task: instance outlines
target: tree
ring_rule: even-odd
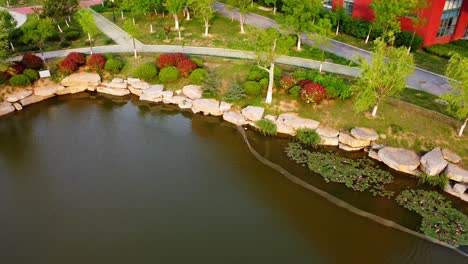
[[[0,19],[2,22],[2,32],[4,29],[7,33],[7,41],[11,46],[11,47],[14,51],[14,47],[11,41],[10,42],[12,31],[16,28],[17,22],[9,12],[5,10],[0,10]]]
[[[306,32],[310,31],[315,19],[322,7],[322,1],[318,0],[311,0],[307,1],[297,0],[285,0],[282,7],[282,10],[284,14],[284,18],[281,22],[288,31],[293,31],[297,36],[297,50],[300,51],[301,49],[301,35]]]
[[[362,57],[360,61],[361,75],[353,89],[357,95],[354,102],[355,109],[359,112],[365,111],[373,107],[372,117],[376,116],[379,105],[387,96],[395,95],[402,91],[406,86],[406,79],[410,74],[414,72],[414,60],[412,55],[408,55],[405,47],[396,48],[392,46],[388,47],[383,39],[379,38],[375,40],[375,47],[372,53],[372,60],[370,63]]]
[[[6,57],[8,48],[8,43],[9,33],[7,29],[6,23],[5,21],[0,19],[0,66],[2,66]]]
[[[77,14],[77,20],[82,28],[84,32],[88,33],[88,37],[90,48],[90,53],[92,56],[93,52],[92,45],[92,41],[93,37],[97,35],[100,31],[98,27],[96,25],[94,17],[91,11],[90,10],[82,9]]]
[[[126,20],[123,25],[123,29],[128,33],[129,33],[132,38],[134,54],[134,57],[137,58],[136,40],[134,39],[138,36],[139,32],[138,29],[134,23],[133,25],[133,22],[129,20]]]
[[[205,29],[205,36],[208,36],[209,26],[209,22],[213,17],[215,12],[212,6],[215,1],[216,0],[189,0],[189,4],[193,9],[196,14],[200,15],[204,23]]]
[[[170,13],[173,15],[175,22],[175,29],[179,31],[179,39],[180,37],[179,19],[178,17],[179,13],[184,9],[186,2],[186,0],[166,0],[165,4],[164,5],[169,12]]]
[[[274,80],[274,76],[275,62],[277,58],[281,55],[287,55],[290,47],[294,41],[290,38],[286,37],[282,37],[280,32],[276,29],[272,28],[268,28],[267,30],[256,32],[255,33],[257,37],[256,43],[256,56],[257,66],[262,69],[268,72],[269,76],[269,80],[266,100],[265,102],[269,105],[272,101],[273,88]]]
[[[322,50],[321,53],[320,67],[319,69],[320,73],[322,70],[323,64],[325,57],[325,49],[332,46],[330,40],[329,42],[330,30],[332,26],[330,20],[326,18],[323,19],[321,19],[312,27],[313,34],[310,34],[309,37],[314,43],[314,45],[318,48]]]
[[[265,4],[270,5],[268,4],[273,4],[273,14],[276,14],[277,8],[277,1],[279,0],[265,0],[265,2],[264,0]]]
[[[41,15],[44,17],[48,17],[52,19],[53,21],[57,23],[61,20],[66,17],[70,18],[70,17],[76,10],[79,4],[79,0],[42,0],[42,11]]]
[[[408,2],[410,13],[412,14],[410,17],[412,22],[413,28],[413,33],[408,49],[408,55],[411,51],[411,47],[413,42],[416,35],[417,30],[421,29],[427,22],[427,20],[423,15],[423,11],[428,8],[433,4],[427,0],[407,0]]]
[[[31,42],[36,43],[40,50],[43,60],[45,59],[43,51],[44,43],[47,38],[53,36],[55,31],[52,19],[48,17],[43,18],[33,19],[29,19],[21,28],[23,34],[21,38],[21,41],[26,44]]]
[[[248,12],[249,8],[249,3],[252,1],[250,0],[228,0],[228,4],[229,4],[237,8],[238,8],[239,14],[239,19],[241,31],[241,35],[245,33],[244,24],[245,26],[245,14]]]
[[[387,38],[387,33],[389,32],[398,33],[400,30],[400,18],[408,14],[409,12],[409,6],[407,0],[374,0],[370,5],[374,12],[375,17],[373,25],[369,28],[369,32],[365,43],[368,43],[370,35],[372,29],[379,29],[383,31],[383,35],[382,36],[384,39]]]
[[[458,136],[462,136],[468,121],[468,71],[467,73],[468,65],[468,58],[462,56],[457,53],[453,53],[449,62],[447,66],[446,75],[450,84],[453,88],[453,93],[445,94],[440,98],[448,102],[448,108],[449,112],[458,118],[465,120],[459,131]]]
[[[334,12],[333,12],[335,16],[337,26],[336,31],[336,35],[340,34],[339,33],[340,25],[341,21],[345,15],[346,15],[345,10],[342,3],[341,2],[337,2],[336,8]]]
[[[130,10],[131,14],[132,20],[133,25],[136,25],[135,17],[135,13],[143,13],[142,9],[144,9],[144,1],[125,0],[122,0],[121,7],[122,9],[126,10]]]

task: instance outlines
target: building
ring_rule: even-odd
[[[421,36],[424,41],[424,46],[429,46],[435,44],[441,44],[450,42],[467,36],[468,18],[468,0],[427,0],[431,3],[430,7],[423,11],[423,16],[428,21],[423,27],[417,30],[417,34]],[[328,8],[332,7],[334,9],[338,6],[343,6],[347,14],[355,18],[359,18],[367,20],[373,20],[374,16],[373,10],[369,6],[373,0],[324,0],[324,7]],[[401,19],[401,26],[403,30],[409,31],[413,31],[412,23],[409,17],[405,17]]]

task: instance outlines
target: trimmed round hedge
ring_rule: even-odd
[[[11,77],[9,81],[10,85],[17,87],[26,86],[31,85],[31,81],[29,77],[23,74],[19,74],[21,75],[16,75],[12,77]]]
[[[174,81],[178,79],[179,77],[179,70],[174,66],[168,66],[168,67],[161,69],[160,73],[159,74],[159,80],[164,83]]]
[[[143,64],[145,65],[141,65],[136,68],[133,73],[135,77],[147,81],[149,81],[153,79],[157,76],[157,70],[155,66],[151,64]]]
[[[244,83],[243,86],[245,93],[249,95],[253,95],[255,96],[261,94],[262,89],[261,85],[257,82],[253,81],[248,81]]]

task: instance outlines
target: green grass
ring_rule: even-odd
[[[403,101],[409,102],[410,103],[427,109],[433,111],[441,113],[450,116],[450,114],[447,109],[447,106],[440,104],[435,101],[440,98],[435,95],[428,93],[427,92],[409,88],[406,88],[397,98]]]

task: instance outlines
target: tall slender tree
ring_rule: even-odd
[[[328,47],[329,48],[333,46],[329,40],[331,27],[332,27],[330,20],[326,18],[325,18],[318,20],[318,21],[312,28],[312,34],[309,34],[309,38],[313,41],[315,46],[320,49],[321,49],[321,57],[319,71],[322,72],[323,63],[325,59],[325,51]]]
[[[239,33],[244,34],[245,32],[245,27],[244,29],[246,19],[245,16],[249,9],[249,5],[251,2],[251,0],[228,0],[228,3],[234,7],[238,9],[239,15],[239,19],[241,32]]]
[[[79,0],[42,0],[42,16],[51,18],[54,22],[58,23],[58,22],[68,18],[76,12],[79,5]]]
[[[200,16],[204,23],[205,31],[204,35],[208,37],[209,27],[209,23],[212,18],[213,18],[215,11],[212,6],[215,1],[216,0],[189,0],[189,4],[193,9],[196,14]]]
[[[137,27],[132,21],[128,20],[126,20],[123,25],[124,30],[128,33],[129,33],[132,39],[134,55],[135,59],[136,58],[138,57],[136,43],[136,39],[139,35],[139,31]]]
[[[45,59],[44,56],[43,49],[46,38],[53,36],[55,30],[52,19],[48,17],[44,18],[37,18],[28,20],[21,28],[23,34],[21,38],[21,41],[26,44],[29,43],[35,43],[40,50],[43,59]]]
[[[7,30],[6,23],[4,20],[0,20],[0,67],[4,64],[8,49],[8,44],[9,34]]]
[[[164,5],[169,12],[169,13],[173,15],[175,23],[175,29],[179,31],[180,33],[179,20],[179,15],[182,11],[185,6],[186,2],[186,0],[166,0],[165,4]]]
[[[411,47],[416,35],[416,32],[420,29],[427,23],[427,19],[423,16],[423,12],[433,4],[427,0],[407,0],[408,2],[409,8],[411,15],[411,19],[413,28],[413,32],[411,40],[408,49],[408,55],[411,51]]]
[[[273,4],[273,14],[275,15],[277,11],[277,1],[279,0],[265,0],[265,2],[264,0],[265,4],[270,5],[268,4]]]
[[[91,11],[87,9],[82,9],[77,13],[76,18],[81,27],[82,27],[83,31],[87,33],[90,47],[90,52],[91,56],[93,54],[92,43],[93,39],[96,35],[100,33],[100,31],[95,22],[94,16],[93,15]]]
[[[9,12],[5,10],[0,10],[0,19],[3,23],[2,24],[2,30],[3,30],[7,31],[8,35],[7,41],[11,47],[12,50],[15,50],[13,43],[11,41],[11,36],[13,32],[14,29],[16,28],[17,22]]]
[[[462,136],[465,128],[468,122],[468,58],[462,56],[457,53],[453,53],[449,62],[447,66],[446,75],[450,84],[453,88],[453,92],[441,96],[441,100],[442,99],[448,102],[448,109],[450,113],[464,121],[458,132],[458,136]]]
[[[385,39],[388,37],[388,32],[397,33],[401,30],[400,27],[400,18],[410,13],[410,7],[407,0],[374,0],[370,5],[374,12],[375,17],[374,22],[369,29],[368,35],[365,43],[368,43],[372,29],[381,30],[383,33],[382,38]]]

